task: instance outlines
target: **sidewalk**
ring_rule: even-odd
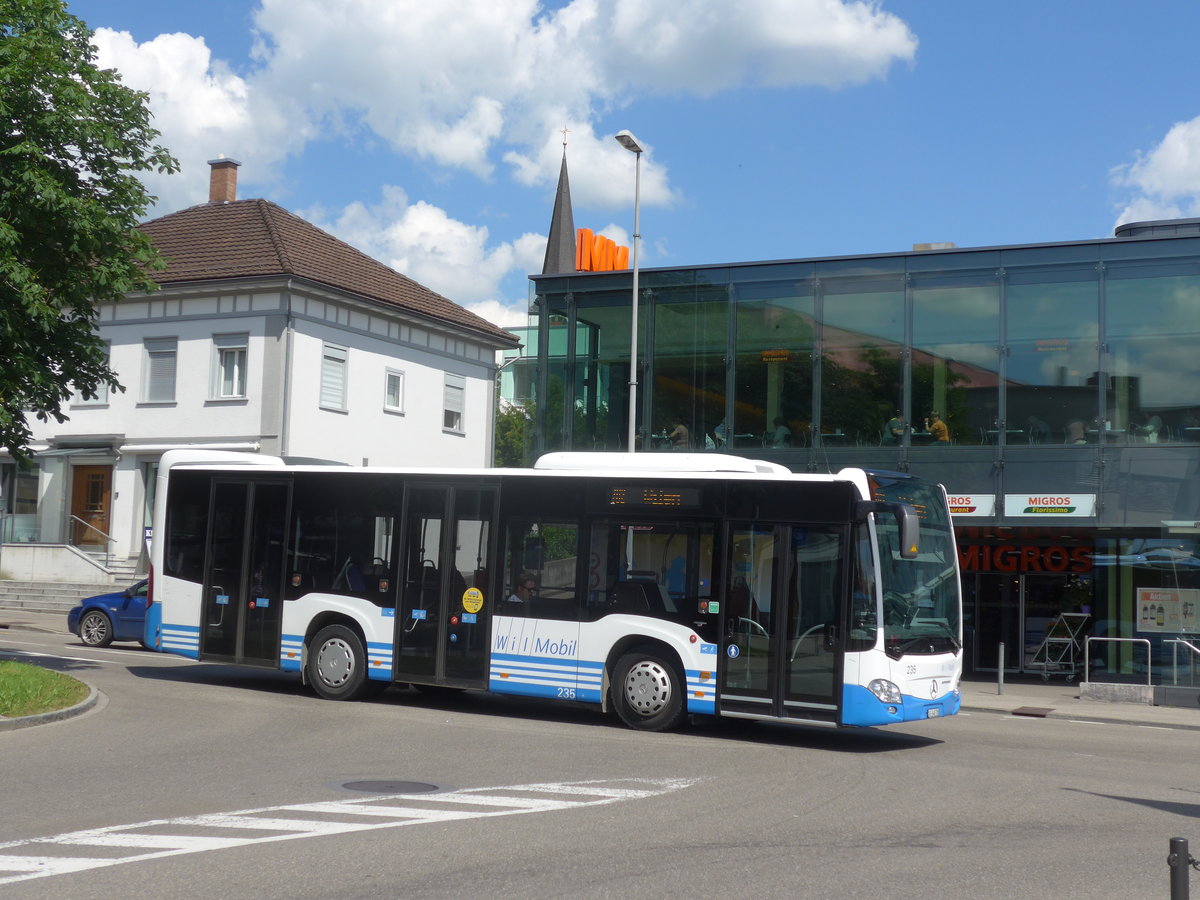
[[[1037,678],[1006,679],[1002,695],[995,677],[972,676],[962,681],[962,711],[968,713],[986,713],[1118,724],[1130,724],[1156,727],[1200,730],[1200,709],[1155,706],[1138,703],[1119,703],[1080,699],[1079,685],[1055,677],[1046,683]],[[68,634],[65,615],[0,608],[0,647],[6,634],[23,631]]]
[[[1118,724],[1128,724],[1167,728],[1200,730],[1200,709],[1159,706],[1128,702],[1112,702],[1080,699],[1079,684],[1066,682],[1060,678],[1053,678],[1048,682],[1024,678],[1018,681],[1006,680],[1001,694],[994,676],[989,680],[980,680],[979,675],[961,682],[963,711]]]

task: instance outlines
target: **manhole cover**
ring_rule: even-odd
[[[435,784],[407,781],[383,780],[363,780],[344,783],[343,787],[348,790],[386,794],[409,794],[434,792],[440,790]]]

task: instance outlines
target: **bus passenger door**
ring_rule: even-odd
[[[279,664],[286,529],[291,488],[289,483],[217,482],[213,486],[210,505],[207,563],[204,576],[204,599],[200,638],[200,659],[272,666]]]
[[[489,657],[488,640],[490,619],[496,598],[489,596],[494,551],[492,527],[497,503],[494,488],[409,486],[406,490],[401,552],[403,578],[397,613],[397,633],[394,678],[399,681],[467,687],[485,687],[488,675]]]
[[[740,524],[731,525],[722,652],[720,710],[727,714],[837,721],[840,702],[841,664],[840,599],[844,594],[841,558],[845,537],[836,529]]]

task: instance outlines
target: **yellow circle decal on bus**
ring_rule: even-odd
[[[478,589],[473,587],[467,589],[464,593],[462,599],[462,604],[465,611],[469,613],[478,613],[482,607],[484,598],[482,592]]]

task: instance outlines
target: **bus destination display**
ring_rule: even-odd
[[[608,505],[616,507],[664,507],[697,509],[701,503],[701,493],[699,488],[679,487],[668,488],[636,485],[618,485],[609,488]]]

